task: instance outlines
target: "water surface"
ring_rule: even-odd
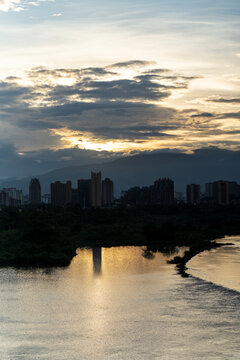
[[[122,248],[81,250],[67,269],[39,270],[35,271],[6,268],[0,270],[0,360],[60,360],[137,359],[141,360],[152,359],[174,360],[211,359],[240,359],[239,331],[240,307],[240,294],[210,284],[195,278],[182,278],[176,274],[174,266],[166,263],[167,257],[162,254],[157,254],[151,259],[142,256],[142,249],[138,247]]]
[[[219,248],[213,249],[210,251],[205,251],[199,254],[190,260],[187,265],[188,269],[188,273],[194,276],[198,277],[202,279],[222,286],[230,289],[235,290],[240,292],[240,236],[232,236],[217,240],[217,242],[222,243],[232,243],[232,246],[223,246]]]

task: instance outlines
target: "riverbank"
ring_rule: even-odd
[[[184,277],[186,262],[197,253],[218,246],[213,240],[226,235],[240,235],[240,206],[226,206],[196,207],[182,204],[170,206],[149,206],[129,208],[125,207],[110,209],[90,209],[84,210],[78,207],[64,208],[43,207],[18,209],[12,208],[3,209],[0,213],[0,266],[33,267],[45,267],[68,266],[75,255],[77,248],[129,246],[144,246],[149,251],[153,252],[172,253],[176,247],[187,246],[189,250],[182,259],[174,259],[178,269]]]
[[[179,274],[184,277],[188,277],[190,275],[186,272],[188,268],[186,265],[191,259],[200,253],[204,251],[210,251],[210,250],[224,246],[229,246],[234,244],[230,243],[220,243],[213,241],[209,243],[204,245],[203,246],[196,249],[195,247],[190,247],[190,249],[186,251],[185,252],[183,257],[176,256],[171,260],[167,262],[170,264],[176,264],[176,268]]]
[[[223,245],[216,249],[212,251],[205,251],[202,253],[195,256],[187,262],[186,267],[187,267],[186,271],[189,276],[197,278],[224,288],[230,290],[236,291],[240,294],[240,280],[239,276],[240,272],[240,236],[231,236],[229,237],[224,237],[224,239],[219,239],[216,241]],[[228,244],[231,243],[231,246]]]

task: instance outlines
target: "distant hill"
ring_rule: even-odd
[[[175,191],[185,191],[186,184],[191,183],[198,183],[202,185],[202,191],[205,190],[203,186],[205,182],[222,179],[223,180],[231,180],[240,182],[240,151],[235,151],[223,150],[215,148],[207,148],[196,150],[193,154],[175,153],[157,153],[143,154],[126,157],[109,162],[102,163],[102,164],[67,167],[55,170],[39,176],[42,187],[43,193],[50,193],[50,183],[57,180],[63,181],[72,180],[75,188],[78,179],[90,178],[91,171],[102,171],[103,178],[109,177],[114,180],[115,188],[115,194],[119,195],[121,191],[134,186],[144,186],[152,184],[158,177],[169,177],[173,179],[175,183]],[[0,181],[0,188],[5,187],[15,187],[23,189],[25,193],[28,193],[28,185],[31,178],[27,177],[20,180],[10,179]]]

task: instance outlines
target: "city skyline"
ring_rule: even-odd
[[[200,184],[186,184],[186,193],[176,191],[174,181],[165,177],[156,179],[153,184],[141,187],[138,185],[128,189],[122,190],[120,197],[114,195],[114,182],[109,178],[102,179],[102,172],[91,172],[91,179],[77,179],[77,188],[72,187],[72,181],[68,180],[64,183],[58,180],[50,184],[50,194],[41,194],[41,184],[38,178],[31,178],[29,185],[29,194],[24,196],[22,189],[10,188],[6,188],[0,189],[0,206],[10,206],[17,207],[27,205],[39,206],[43,204],[62,207],[79,205],[84,209],[88,208],[111,207],[115,205],[129,205],[133,206],[140,205],[151,205],[155,204],[166,205],[170,205],[185,202],[190,205],[209,204],[227,205],[231,203],[236,204],[240,203],[240,185],[236,181],[222,180],[215,180],[212,182],[205,183],[203,192]]]
[[[0,273],[1,360],[66,359],[74,360],[133,359],[205,360],[239,358],[240,274],[240,4],[239,0],[0,0]]]
[[[239,4],[236,0],[212,2],[183,0],[180,5],[178,1],[149,0],[148,5],[141,0],[119,2],[106,0],[99,2],[92,0],[86,4],[75,0],[70,2],[61,0],[49,1],[1,0],[0,5],[0,19],[2,35],[0,42],[1,55],[0,90],[1,104],[0,131],[0,178],[19,175],[21,171],[29,172],[32,168],[36,174],[74,164],[88,164],[141,152],[161,151],[190,152],[196,149],[213,146],[231,150],[239,150],[239,92],[240,88],[239,77],[240,46],[239,41]]]

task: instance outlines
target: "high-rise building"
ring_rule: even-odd
[[[106,178],[106,179],[102,181],[102,205],[106,206],[111,205],[114,203],[114,186],[113,181],[108,178]]]
[[[239,199],[240,199],[240,186],[237,182],[233,181],[223,181],[219,180],[214,182],[205,184],[206,192],[205,190],[205,195],[210,198],[216,203],[221,204],[226,204],[230,201],[235,201]]]
[[[59,182],[61,181],[57,181],[53,183],[51,183],[51,204],[54,206],[65,206],[72,203],[72,185],[71,181],[67,181],[67,183],[66,184]]]
[[[160,178],[153,183],[155,184],[148,187],[135,187],[131,188],[123,193],[122,192],[121,201],[123,204],[134,205],[140,204],[142,205],[155,204],[159,204],[168,205],[174,203],[174,183],[172,179],[166,178]]]
[[[174,202],[174,181],[168,178],[160,178],[154,182],[154,185],[152,189],[152,203],[166,204],[170,204]]]
[[[12,206],[19,206],[23,205],[24,201],[23,197],[23,193],[22,190],[19,190],[15,188],[3,188],[3,192],[4,191],[8,194],[9,200],[9,205]]]
[[[228,182],[229,198],[230,202],[232,199],[233,201],[237,199],[240,199],[240,186],[237,182],[229,181]]]
[[[95,173],[96,172],[91,172],[91,194],[90,198],[91,206],[94,207],[100,207],[102,202],[102,196],[101,192],[102,188],[101,179],[101,172]]]
[[[19,205],[23,205],[24,204],[24,200],[23,191],[21,190],[16,190],[16,199],[19,204]]]
[[[0,190],[0,206],[9,206],[10,204],[10,200],[9,195],[6,191],[2,190]]]
[[[29,185],[29,200],[30,204],[35,205],[39,205],[41,202],[41,186],[39,181],[40,180],[36,178],[32,178]]]
[[[121,195],[121,200],[122,204],[129,205],[136,205],[141,203],[141,188],[139,187],[134,187],[122,192]]]
[[[212,198],[213,196],[213,184],[211,181],[210,183],[206,183],[205,186],[205,196],[209,198]]]
[[[66,203],[66,188],[65,184],[64,184],[59,181],[55,181],[57,182],[51,183],[51,204],[54,206],[64,206]]]
[[[91,187],[91,179],[82,179],[78,180],[78,201],[82,208],[85,208],[90,206]]]
[[[15,188],[3,188],[2,190],[8,193],[9,197],[9,198],[16,199],[17,199],[17,189]]]
[[[79,203],[78,194],[78,189],[72,189],[72,205],[75,205]]]
[[[196,184],[189,184],[191,185],[187,185],[186,193],[187,203],[192,204],[196,204],[200,203],[200,185]]]
[[[72,202],[72,183],[71,181],[67,181],[66,184],[66,204],[71,204]]]
[[[213,201],[218,204],[228,204],[229,202],[229,193],[228,184],[226,181],[222,181],[221,180],[213,182]]]

